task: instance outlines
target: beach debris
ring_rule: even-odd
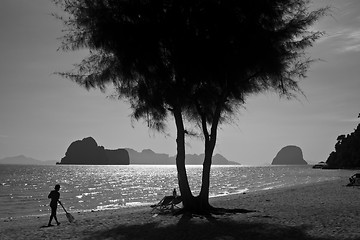
[[[9,217],[5,219],[4,218],[4,222],[11,222],[13,219],[13,217]]]

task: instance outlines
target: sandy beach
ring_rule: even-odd
[[[159,215],[154,214],[149,206],[143,207],[81,213],[72,213],[76,220],[73,224],[68,222],[64,214],[59,214],[58,218],[61,224],[53,227],[41,227],[46,225],[49,216],[11,219],[0,222],[0,240],[21,239],[133,239],[139,240],[144,239],[154,240],[169,239],[207,239],[222,240],[245,239],[307,239],[311,240],[334,239],[360,239],[360,187],[346,187],[348,179],[344,177],[337,180],[285,188],[214,198],[210,200],[214,206],[229,209],[244,209],[252,212],[244,213],[217,215],[208,218],[196,216],[172,216],[171,214]]]

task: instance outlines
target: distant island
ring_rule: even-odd
[[[56,160],[48,161],[42,161],[22,155],[0,159],[0,164],[32,165],[53,165],[57,164],[64,165],[70,164],[83,165],[127,165],[131,164],[148,165],[175,165],[176,160],[176,156],[171,156],[168,154],[155,152],[150,149],[145,149],[139,152],[130,148],[121,148],[113,150],[106,149],[102,146],[99,146],[93,137],[86,137],[86,138],[72,142],[60,162],[56,162]],[[186,154],[186,165],[202,165],[204,158],[204,154]],[[213,157],[213,165],[240,165],[240,163],[228,160],[220,154],[215,154]]]
[[[176,156],[169,156],[168,154],[160,153],[156,153],[150,149],[146,149],[139,152],[129,148],[123,149],[110,150],[98,145],[92,137],[88,137],[71,143],[64,156],[58,164],[76,164],[99,165],[119,165],[140,164],[157,165],[155,164],[164,165],[174,165],[176,161]],[[186,164],[191,165],[197,165],[202,164],[204,158],[204,154],[186,154]],[[239,163],[227,160],[226,158],[219,154],[215,154],[213,157],[213,165],[239,165]]]
[[[127,148],[130,158],[130,164],[144,164],[153,165],[157,164],[166,165],[174,165],[176,162],[176,156],[169,156],[168,154],[160,153],[156,153],[150,149],[146,149],[141,152],[138,152],[132,149]],[[204,158],[204,154],[186,154],[186,160],[185,160],[187,165],[202,165]],[[240,165],[239,163],[227,160],[226,158],[219,154],[215,154],[212,160],[214,165]]]
[[[0,159],[0,164],[5,164],[24,165],[55,165],[56,161],[57,160],[53,160],[43,161],[28,157],[27,157],[23,155],[17,155],[19,156],[7,157]]]
[[[337,142],[335,145],[335,151],[331,152],[326,162],[327,166],[326,168],[335,168],[356,169],[360,168],[360,123],[357,127],[352,133],[346,135],[341,135],[337,137]],[[359,116],[360,118],[360,113]]]
[[[297,146],[290,145],[285,147],[284,147],[279,151],[275,157],[272,162],[272,165],[307,165],[307,163],[303,158],[303,154],[301,148]]]
[[[66,152],[65,155],[58,164],[75,164],[82,165],[80,164],[89,165],[130,165],[130,160],[128,152],[124,149],[120,149],[112,150],[106,149],[102,146],[98,146],[97,142],[91,137],[88,137],[81,140],[78,140],[71,143]]]

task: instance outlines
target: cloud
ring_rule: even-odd
[[[357,28],[346,28],[348,29],[343,29],[326,35],[317,41],[319,43],[329,43],[336,46],[334,48],[337,52],[341,53],[352,52],[360,52],[360,30]]]
[[[343,48],[339,49],[339,52],[360,52],[360,42],[359,44],[350,46],[347,46]]]
[[[340,38],[345,34],[345,30],[339,30],[341,31],[337,31],[332,33],[331,34],[327,33],[319,39],[318,38],[317,42],[320,43],[328,41],[335,40]]]
[[[325,17],[315,26],[316,30],[325,31],[325,35],[316,42],[318,43],[323,43],[329,45],[332,49],[338,53],[360,52],[360,18],[359,14],[360,8],[360,0],[324,0],[319,2],[323,4],[330,6],[329,15]]]
[[[342,37],[344,41],[344,46],[340,47],[339,51],[342,52],[359,52],[360,50],[360,30],[358,29],[354,30],[351,30],[344,34]]]

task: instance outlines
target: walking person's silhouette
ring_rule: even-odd
[[[51,200],[50,205],[51,209],[51,213],[49,221],[48,226],[54,226],[52,225],[51,224],[53,218],[54,218],[58,226],[60,224],[57,219],[56,213],[57,209],[57,203],[61,201],[59,201],[60,196],[59,189],[60,189],[60,185],[58,183],[56,186],[55,184],[55,189],[51,191],[49,195],[48,196]]]

